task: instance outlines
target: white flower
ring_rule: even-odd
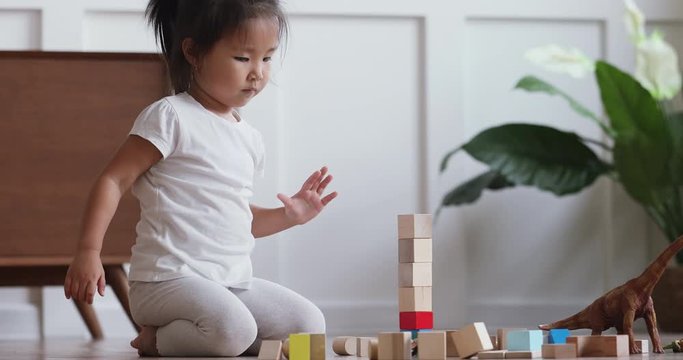
[[[678,64],[677,54],[671,45],[664,41],[660,33],[654,32],[650,37],[636,43],[636,68],[635,77],[652,95],[656,100],[670,100],[681,90],[681,76]]]
[[[624,0],[626,8],[625,23],[636,49],[636,66],[635,77],[652,95],[656,100],[670,100],[681,90],[681,75],[679,70],[677,53],[669,43],[665,42],[661,34],[656,31],[648,37],[644,30],[645,18],[633,0]]]
[[[525,57],[532,62],[545,68],[550,71],[566,73],[576,78],[580,78],[595,70],[595,62],[587,57],[576,48],[566,50],[555,44],[542,47],[533,48],[526,52]]]
[[[626,12],[624,18],[627,30],[632,39],[635,44],[645,39],[644,16],[633,0],[624,0],[626,8]]]

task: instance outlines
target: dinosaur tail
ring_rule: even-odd
[[[587,314],[587,308],[565,319],[561,320],[548,324],[538,325],[539,329],[544,330],[556,329],[557,328],[562,328],[570,330],[576,329],[587,328],[591,327]]]
[[[681,236],[664,250],[643,272],[638,278],[639,282],[646,284],[652,289],[658,281],[667,266],[669,260],[679,252],[683,247],[683,236]]]

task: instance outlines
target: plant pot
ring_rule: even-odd
[[[683,303],[683,266],[666,268],[652,294],[657,320],[658,327],[660,331],[669,333],[676,332],[683,332],[683,312],[681,306]]]

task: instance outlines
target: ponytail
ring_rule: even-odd
[[[160,46],[167,65],[168,71],[173,89],[176,94],[185,91],[189,88],[191,68],[185,60],[182,49],[177,16],[180,0],[150,0],[146,10],[146,15],[149,25],[152,26],[157,42]]]
[[[150,0],[145,13],[149,24],[153,28],[157,42],[161,45],[162,50],[165,56],[173,50],[173,44],[175,28],[175,23],[178,7],[178,0]]]

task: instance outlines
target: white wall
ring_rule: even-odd
[[[443,176],[437,171],[442,155],[486,127],[514,120],[550,124],[598,139],[601,135],[592,124],[574,115],[562,101],[544,96],[510,91],[516,80],[527,73],[538,74],[571,93],[595,112],[601,112],[597,89],[591,80],[580,81],[540,71],[521,57],[528,48],[549,43],[576,46],[595,58],[602,57],[630,70],[633,55],[623,27],[621,2],[616,0],[461,0],[358,0],[354,1],[288,0],[292,29],[287,54],[271,86],[243,111],[251,123],[262,131],[268,146],[267,178],[257,183],[256,203],[276,207],[275,192],[294,192],[311,171],[327,164],[335,176],[332,188],[341,194],[318,220],[269,239],[259,239],[254,256],[256,274],[286,285],[313,299],[327,314],[329,332],[360,334],[394,329],[398,327],[396,214],[434,211],[442,195],[456,183],[477,173],[481,166],[459,154]],[[528,326],[557,319],[582,308],[607,289],[639,273],[652,255],[647,240],[655,234],[643,212],[608,181],[602,180],[577,196],[559,198],[527,188],[486,195],[476,205],[444,211],[436,226],[434,238],[434,303],[437,328],[453,328],[472,321],[485,321],[491,326]],[[0,49],[92,51],[156,51],[152,36],[142,18],[145,0],[67,0],[0,0]],[[0,338],[27,338],[87,335],[85,328],[59,287],[41,289],[0,289],[0,318],[14,320],[0,322]],[[672,0],[639,1],[644,11],[680,49],[683,45],[683,3]],[[133,331],[111,293],[95,303],[108,336],[132,336]]]

